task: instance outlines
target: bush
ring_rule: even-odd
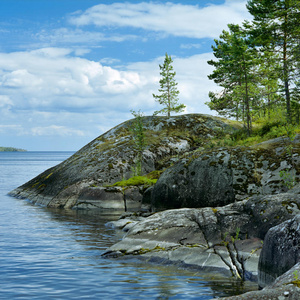
[[[276,121],[272,122],[268,122],[266,123],[260,128],[258,133],[261,137],[267,134],[275,127],[280,127],[278,126],[282,125],[280,121]]]

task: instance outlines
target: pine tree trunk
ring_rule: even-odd
[[[290,100],[289,81],[289,76],[288,63],[287,58],[288,60],[287,53],[287,30],[288,29],[284,28],[284,33],[283,50],[283,67],[284,85],[286,102],[286,106],[287,122],[290,123],[291,123],[291,113]],[[286,26],[287,21],[287,17],[285,14],[285,22],[284,27]]]

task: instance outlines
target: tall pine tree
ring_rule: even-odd
[[[217,60],[208,61],[209,64],[215,67],[213,73],[207,77],[212,80],[224,89],[220,92],[214,93],[210,91],[209,96],[211,101],[207,103],[209,107],[219,113],[230,117],[235,116],[237,119],[241,117],[244,122],[246,128],[249,136],[252,130],[252,112],[256,98],[258,93],[257,88],[257,53],[256,49],[249,47],[249,43],[246,31],[238,25],[228,24],[229,31],[223,31],[219,40],[215,40],[216,45],[211,47]]]
[[[159,92],[162,94],[158,95],[153,94],[153,96],[158,103],[164,106],[164,108],[154,113],[155,115],[159,113],[163,113],[170,117],[172,111],[178,113],[183,111],[186,105],[178,103],[179,99],[178,97],[179,93],[177,87],[178,83],[175,81],[175,77],[176,73],[173,69],[172,63],[173,61],[171,57],[166,52],[165,57],[164,64],[159,66],[160,70],[161,70],[160,74],[162,77],[159,82],[160,86]]]
[[[253,22],[254,28],[252,35],[257,46],[261,46],[272,45],[273,49],[280,54],[281,64],[279,70],[282,83],[282,89],[285,100],[287,120],[291,122],[292,120],[291,103],[291,95],[295,86],[297,69],[296,68],[296,53],[297,53],[296,49],[299,41],[300,31],[300,0],[249,0],[247,4],[247,8],[254,18]]]

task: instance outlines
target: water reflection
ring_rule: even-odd
[[[114,230],[105,226],[105,223],[118,219],[118,215],[101,214],[95,211],[48,209],[42,209],[47,213],[52,220],[59,223],[70,232],[75,242],[80,244],[83,248],[83,257],[72,258],[77,259],[85,258],[85,263],[96,268],[109,273],[106,279],[109,286],[117,286],[124,296],[128,295],[131,300],[135,294],[138,299],[156,294],[158,299],[180,299],[184,294],[187,298],[208,299],[230,295],[237,295],[250,290],[257,290],[257,284],[249,282],[243,283],[233,279],[224,277],[222,274],[214,273],[205,273],[199,270],[189,270],[172,266],[156,265],[152,263],[146,263],[134,258],[117,260],[111,259],[103,259],[101,255],[105,249],[115,243],[123,237],[124,233],[120,230]]]

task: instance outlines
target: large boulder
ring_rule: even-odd
[[[178,162],[166,170],[158,180],[152,191],[151,202],[155,210],[187,207],[196,207],[219,206],[225,205],[236,201],[245,199],[252,195],[267,194],[277,194],[287,190],[288,180],[294,177],[295,181],[299,181],[300,175],[300,134],[292,143],[288,138],[279,138],[272,140],[250,147],[221,148],[209,150],[198,150],[186,155]],[[293,146],[293,157],[287,149],[288,144]],[[281,174],[286,174],[284,179]]]
[[[300,261],[300,215],[297,215],[292,219],[282,223],[281,224],[270,229],[265,238],[264,243],[259,262],[259,283],[260,287],[264,287],[273,283],[277,277],[283,274]],[[299,205],[296,201],[294,205]]]
[[[114,209],[118,207],[122,210],[132,205],[137,208],[136,203],[121,204],[124,198],[122,190],[107,191],[106,186],[121,180],[131,177],[137,154],[130,129],[134,120],[130,120],[115,127],[92,141],[68,159],[56,166],[47,170],[28,182],[12,191],[10,195],[28,199],[35,203],[51,207],[70,208],[74,207],[87,208],[109,208]],[[148,145],[143,154],[143,172],[147,173],[168,166],[172,161],[171,157],[180,155],[196,147],[202,146],[207,140],[225,130],[232,128],[219,118],[200,114],[193,114],[170,117],[144,117],[143,122]]]

